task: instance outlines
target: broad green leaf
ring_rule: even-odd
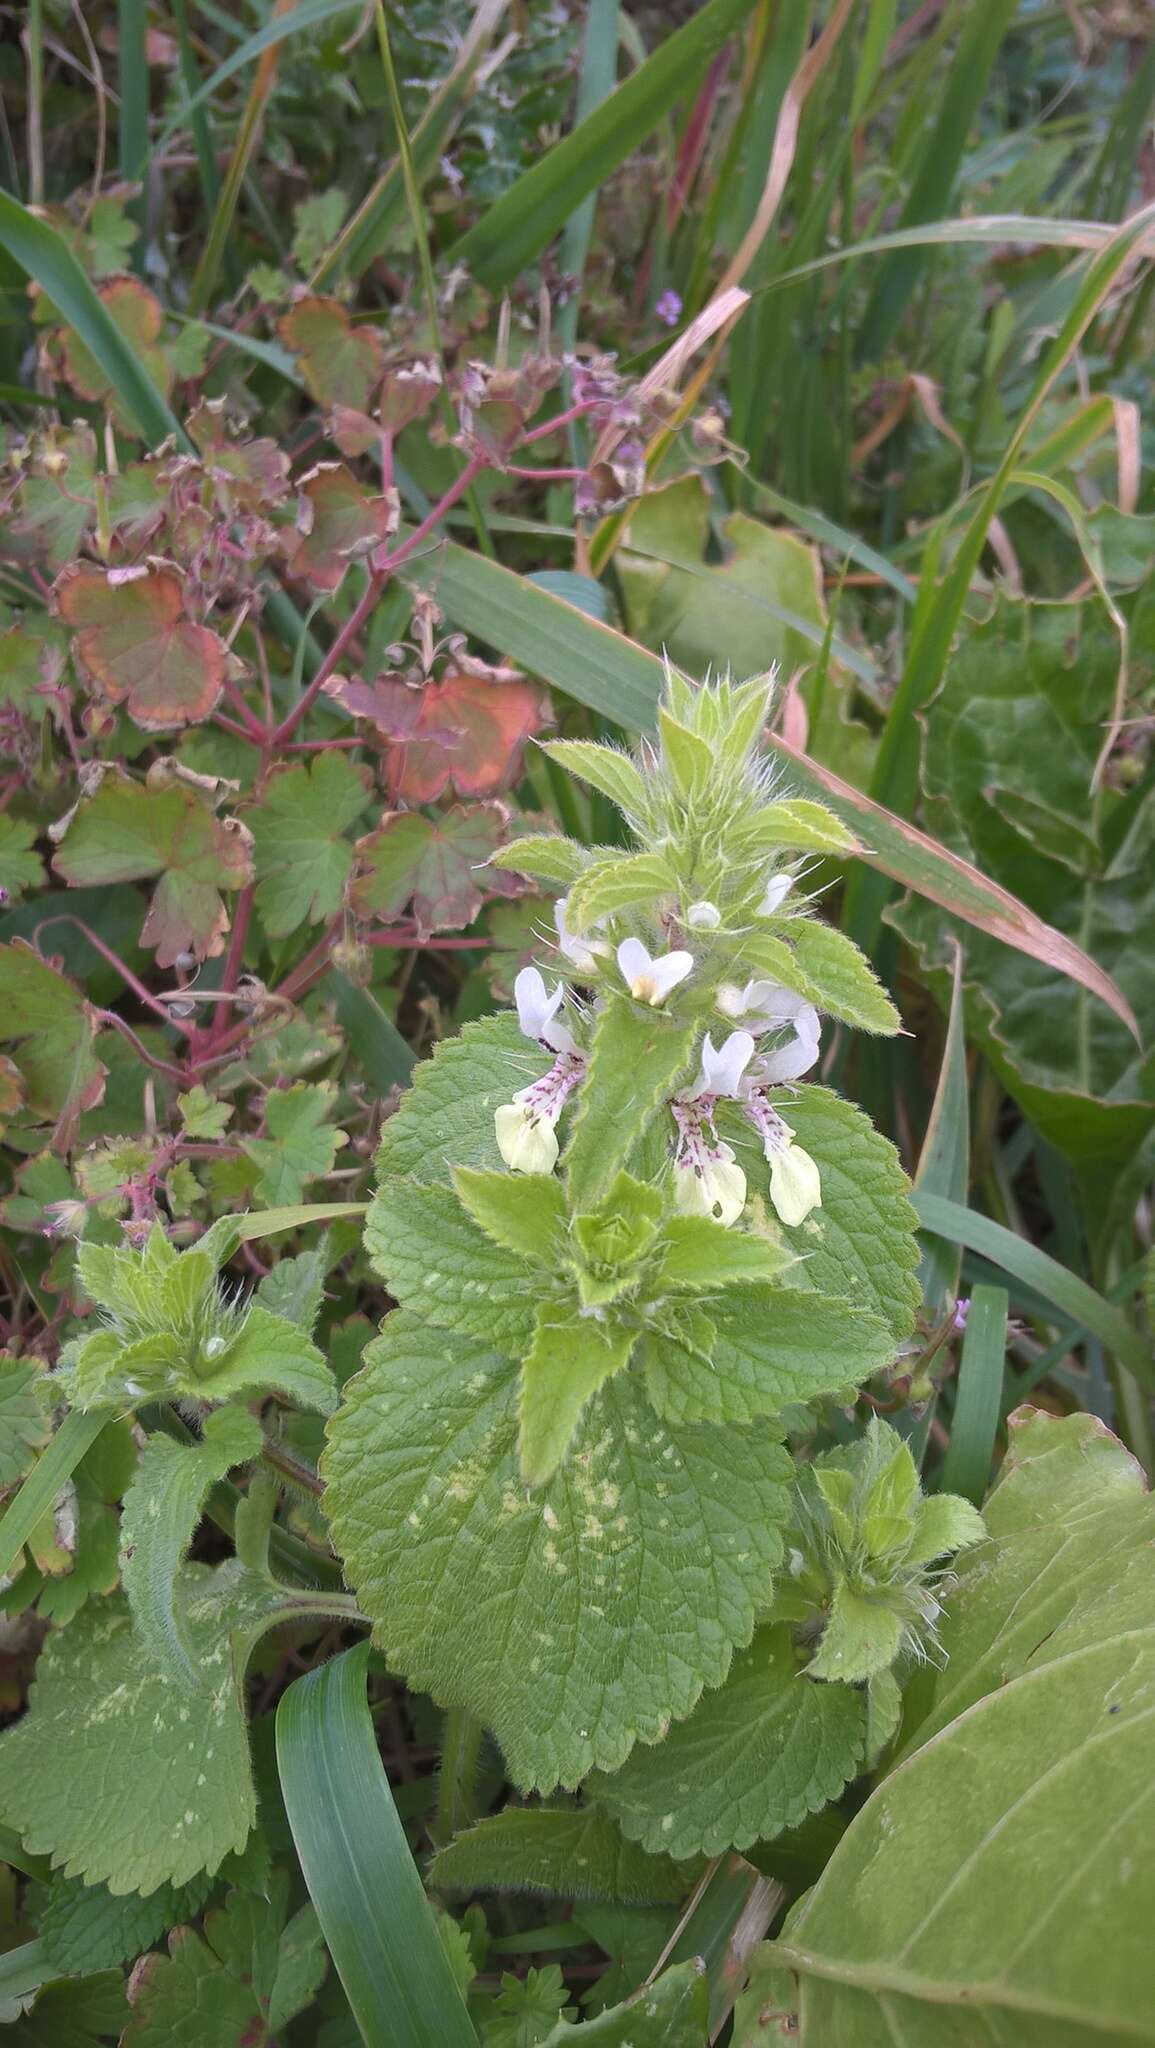
[[[643,852],[631,855],[615,851],[589,865],[571,887],[567,901],[566,924],[570,931],[579,935],[601,919],[638,906],[655,906],[670,897],[677,887],[677,878],[667,861],[659,855]]]
[[[308,1182],[331,1173],[337,1153],[346,1143],[346,1134],[326,1121],[336,1093],[330,1084],[300,1082],[287,1090],[273,1089],[265,1099],[265,1120],[270,1137],[244,1140],[244,1149],[261,1171],[256,1190],[271,1207],[299,1203]]]
[[[438,930],[465,928],[476,917],[486,893],[516,893],[518,885],[485,864],[505,835],[506,813],[503,805],[477,803],[441,811],[433,819],[418,811],[388,812],[378,828],[358,843],[358,871],[350,894],[357,915],[392,922],[409,910],[419,937],[426,938]]]
[[[273,1392],[298,1406],[324,1414],[331,1413],[337,1402],[336,1383],[323,1355],[298,1325],[254,1303],[245,1311],[241,1332],[207,1382],[200,1382],[199,1393],[221,1401]]]
[[[324,1284],[329,1261],[327,1232],[319,1244],[295,1256],[280,1259],[263,1277],[257,1288],[257,1303],[272,1314],[287,1320],[311,1336],[315,1327],[324,1295]]]
[[[31,1120],[55,1123],[55,1142],[64,1150],[71,1142],[79,1116],[102,1101],[107,1071],[95,1053],[97,1021],[78,987],[51,967],[23,940],[0,947],[0,1041],[14,1046],[16,1063],[25,1082],[27,1112]]]
[[[538,1310],[532,1341],[523,1359],[519,1399],[519,1462],[521,1477],[528,1487],[540,1487],[550,1479],[565,1459],[587,1405],[599,1388],[627,1365],[636,1339],[636,1330],[586,1317],[569,1307],[545,1303]]]
[[[143,1900],[137,1893],[114,1896],[105,1884],[87,1885],[56,1872],[44,1883],[35,1885],[28,1894],[28,1913],[42,1940],[53,1972],[74,1975],[110,1969],[141,1956],[168,1929],[194,1917],[200,1911],[212,1881],[204,1874],[178,1890],[165,1883]]]
[[[353,764],[345,753],[331,753],[277,770],[263,786],[259,803],[245,819],[253,836],[257,879],[256,904],[268,935],[278,937],[333,916],[340,906],[353,863],[353,846],[341,836],[367,807],[370,781],[368,771]]]
[[[558,1809],[510,1807],[458,1835],[436,1854],[429,1869],[429,1881],[435,1890],[539,1893],[556,1897],[610,1901],[631,1905],[677,1902],[687,1891],[687,1877],[662,1853],[652,1855],[624,1838],[616,1824],[600,1808]]]
[[[326,1973],[327,1961],[315,1910],[308,1902],[286,1922],[290,1880],[287,1870],[274,1873],[266,1898],[244,1891],[231,1891],[223,1905],[205,1914],[203,1938],[188,1929],[178,1931],[167,1957],[152,1956],[135,1979],[132,2019],[122,2038],[122,2048],[266,2048],[314,1998]]]
[[[705,1337],[698,1336],[693,1320],[645,1335],[642,1351],[647,1395],[658,1415],[670,1422],[748,1423],[821,1398],[846,1397],[858,1383],[891,1363],[895,1347],[890,1329],[879,1315],[801,1288],[761,1285],[732,1288],[709,1306]]]
[[[51,1390],[42,1360],[0,1355],[0,1489],[9,1489],[28,1472],[51,1436]]]
[[[793,930],[796,960],[817,991],[821,1009],[859,1029],[890,1035],[898,1031],[902,1020],[863,954],[844,933],[816,918],[798,920]]]
[[[224,1407],[206,1418],[200,1445],[184,1446],[160,1432],[150,1439],[124,1498],[121,1528],[121,1577],[137,1635],[150,1663],[179,1689],[196,1683],[190,1644],[183,1631],[176,1598],[179,1567],[191,1543],[210,1489],[237,1464],[248,1462],[259,1453],[263,1439],[260,1422],[243,1409]]]
[[[181,1115],[184,1132],[187,1137],[214,1140],[222,1137],[235,1111],[234,1105],[212,1098],[201,1083],[197,1083],[187,1094],[178,1096],[177,1105]]]
[[[421,1181],[449,1185],[455,1165],[504,1172],[494,1133],[494,1111],[550,1069],[551,1057],[522,1035],[515,1015],[506,1013],[465,1025],[459,1037],[440,1042],[432,1056],[415,1067],[412,1086],[396,1111],[385,1123],[376,1166],[382,1185],[393,1175],[405,1175]]]
[[[41,1653],[26,1717],[0,1739],[4,1770],[3,1814],[31,1849],[50,1855],[67,1876],[107,1883],[114,1892],[150,1892],[164,1882],[183,1885],[202,1871],[214,1872],[229,1852],[242,1848],[256,1815],[241,1690],[245,1656],[229,1646],[234,1630],[245,1636],[284,1613],[284,1598],[268,1585],[257,1588],[231,1565],[214,1572],[193,1565],[183,1575],[178,1601],[196,1656],[197,1691],[177,1691],[154,1667],[133,1629],[127,1604],[120,1599],[90,1603],[67,1629],[49,1636]]]
[[[563,1249],[563,1238],[568,1218],[561,1182],[551,1176],[527,1176],[462,1167],[453,1171],[453,1186],[458,1198],[475,1222],[494,1243],[525,1258],[554,1261]],[[375,1204],[365,1230],[367,1241],[376,1209]]]
[[[632,824],[644,820],[648,809],[645,783],[639,770],[631,758],[619,749],[593,742],[576,740],[557,740],[542,742],[542,750],[563,767],[609,798]]]
[[[942,1627],[944,1666],[926,1676],[933,1697],[929,1714],[908,1701],[908,1742],[897,1763],[859,1813],[771,1954],[797,1978],[793,2006],[802,2043],[846,2037],[883,2048],[898,2027],[929,2048],[959,2040],[973,2017],[988,2038],[1036,2044],[1152,2039],[1148,1926],[1155,1900],[1142,1791],[1150,1776],[1152,1686],[1155,1681],[1155,1602],[1149,1565],[1153,1510],[1140,1473],[1096,1419],[1019,1412],[1001,1482],[990,1499],[990,1538],[964,1558]]]
[[[692,1056],[696,1032],[694,1025],[674,1024],[653,1014],[645,1015],[625,997],[608,998],[595,1026],[589,1067],[563,1163],[571,1203],[576,1210],[591,1208],[606,1191],[617,1170],[625,1164],[665,1099],[674,1092]]]
[[[4,2011],[6,2048],[101,2048],[105,2042],[118,2041],[130,2015],[120,1970],[44,1983],[43,1945],[29,1942],[11,1960],[35,1950],[39,1965],[28,1988],[43,1984],[30,2011],[17,2018],[10,2007]]]
[[[789,1628],[781,1624],[760,1629],[749,1648],[737,1655],[728,1678],[656,1747],[636,1750],[615,1775],[595,1774],[587,1793],[619,1823],[624,1833],[653,1853],[685,1858],[700,1852],[709,1855],[771,1839],[837,1797],[862,1763],[865,1737],[864,1696],[847,1687],[819,1684],[798,1671]]]
[[[221,952],[230,921],[220,891],[237,891],[250,881],[252,872],[248,832],[234,820],[217,817],[198,792],[181,783],[154,788],[119,775],[107,777],[93,796],[79,804],[53,862],[54,868],[71,886],[104,887],[127,881],[160,877],[139,939],[142,946],[156,949],[157,966],[170,967],[188,950],[201,959]]]
[[[561,141],[545,152],[452,248],[452,257],[492,290],[529,268],[587,195],[605,181],[655,127],[737,29],[750,9],[750,0],[712,0],[659,45],[654,54]]]
[[[789,1459],[760,1432],[658,1426],[629,1373],[617,1375],[594,1397],[570,1458],[540,1495],[530,1497],[519,1479],[516,1456],[518,1368],[474,1343],[437,1332],[397,1313],[349,1386],[323,1462],[334,1540],[392,1667],[442,1702],[464,1702],[495,1730],[514,1781],[525,1787],[576,1784],[594,1763],[616,1769],[636,1742],[659,1740],[669,1717],[688,1712],[705,1685],[721,1683],[734,1645],[749,1641],[757,1607],[767,1602],[788,1506]]]
[[[707,1294],[740,1284],[773,1281],[796,1262],[796,1255],[771,1239],[751,1231],[722,1226],[709,1217],[675,1216],[665,1222],[658,1247],[662,1264],[654,1286],[659,1291],[666,1286]]]
[[[908,1195],[909,1185],[894,1148],[859,1109],[824,1088],[805,1085],[778,1105],[800,1144],[818,1162],[822,1180],[822,1204],[797,1228],[781,1227],[782,1238],[804,1262],[792,1270],[791,1281],[801,1286],[810,1283],[823,1294],[841,1297],[887,1320],[897,1345],[910,1335],[918,1306],[916,1217]],[[727,1113],[720,1114],[718,1127],[736,1144],[752,1190],[768,1201],[768,1174],[760,1155],[745,1140],[744,1127]]]
[[[545,1276],[535,1277],[520,1256],[499,1246],[475,1223],[452,1190],[391,1177],[386,1179],[370,1207],[365,1226],[365,1244],[393,1299],[442,1329],[489,1340],[512,1357],[520,1357],[532,1339],[535,1298]]]
[[[703,1962],[699,1958],[667,1968],[654,1983],[621,2004],[587,2021],[582,2029],[591,2048],[704,2048],[708,2037],[708,1990]],[[570,2048],[573,2029],[564,2020],[543,2041],[540,2048]]]
[[[875,1600],[842,1582],[835,1590],[821,1643],[807,1668],[814,1679],[856,1685],[888,1670],[899,1653],[904,1636],[902,1617],[882,1600]]]

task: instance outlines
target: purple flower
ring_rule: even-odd
[[[971,1303],[970,1298],[961,1298],[956,1303],[953,1316],[953,1331],[960,1333],[966,1331]]]
[[[671,288],[667,288],[661,294],[656,302],[654,310],[657,320],[672,328],[677,325],[682,315],[683,303],[679,294]]]

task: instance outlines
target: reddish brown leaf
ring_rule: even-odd
[[[224,644],[212,630],[185,618],[182,580],[178,570],[170,564],[155,562],[146,567],[106,570],[84,562],[66,567],[53,588],[58,615],[75,630],[74,655],[101,695],[114,704],[124,703],[134,722],[147,731],[168,730],[203,721],[211,712],[221,691],[228,655]]]
[[[354,328],[344,307],[333,299],[311,296],[303,298],[279,322],[279,333],[286,346],[300,357],[300,368],[310,394],[323,406],[344,406],[365,413],[384,372],[383,352],[376,330],[363,326]]]
[[[451,784],[460,797],[491,796],[518,780],[525,741],[542,727],[548,704],[539,688],[521,679],[498,679],[484,672],[460,670],[415,692],[397,677],[381,677],[372,685],[335,679],[330,692],[353,716],[370,718],[384,736],[397,744],[397,753],[390,761],[390,784],[393,794],[415,804],[436,800]]]
[[[369,497],[343,463],[320,464],[301,480],[297,532],[287,537],[290,571],[320,590],[337,590],[351,561],[367,555],[397,530],[400,514],[398,495],[393,489],[381,496]]]
[[[111,317],[158,388],[166,397],[172,383],[172,368],[159,341],[165,316],[160,301],[138,278],[124,275],[113,277],[99,287],[99,295]],[[63,339],[64,362],[67,379],[79,395],[95,403],[110,403],[119,422],[129,433],[140,434],[131,414],[120,410],[113,384],[91,351],[72,329],[66,329]]]
[[[500,803],[464,807],[459,805],[433,819],[418,812],[388,813],[379,828],[358,843],[359,871],[351,892],[354,909],[360,916],[391,922],[410,908],[419,936],[426,937],[436,930],[460,929],[473,921],[486,895],[519,893],[521,885],[515,878],[483,865],[503,840],[508,814]]]

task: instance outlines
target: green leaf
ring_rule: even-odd
[[[264,1275],[257,1289],[257,1302],[272,1314],[288,1321],[312,1336],[324,1297],[324,1283],[330,1260],[327,1232],[319,1244],[295,1256],[281,1259]]]
[[[843,823],[825,806],[808,799],[778,799],[761,812],[757,822],[757,842],[767,850],[780,848],[803,852],[839,854],[853,854],[860,850],[856,839]]]
[[[910,1336],[918,1306],[916,1215],[909,1196],[909,1184],[892,1145],[859,1109],[824,1088],[804,1085],[779,1105],[798,1142],[819,1163],[823,1204],[796,1228],[781,1227],[781,1237],[804,1262],[791,1271],[792,1284],[810,1283],[822,1294],[841,1297],[887,1320],[897,1346]],[[768,1203],[768,1171],[759,1154],[749,1144],[746,1129],[727,1111],[719,1111],[719,1130],[737,1146],[752,1189]]]
[[[201,1083],[197,1083],[187,1094],[177,1096],[177,1105],[181,1115],[184,1133],[187,1137],[214,1140],[222,1137],[234,1113],[234,1105],[212,1098]]]
[[[0,1355],[0,1490],[7,1490],[30,1470],[52,1434],[50,1409],[52,1396],[43,1361]]]
[[[104,1884],[86,1885],[55,1872],[44,1884],[36,1884],[28,1893],[28,1913],[40,1935],[52,1972],[74,1976],[109,1969],[139,1957],[168,1929],[199,1914],[212,1882],[206,1875],[179,1889],[164,1884],[144,1899],[134,1893],[116,1896]]]
[[[98,1023],[78,987],[40,958],[31,946],[19,938],[0,948],[0,1042],[17,1046],[16,1061],[26,1084],[28,1116],[37,1121],[55,1123],[55,1142],[62,1150],[71,1144],[79,1116],[102,1101],[107,1071],[93,1049]]]
[[[588,868],[591,857],[590,851],[576,842],[554,834],[525,834],[493,853],[491,864],[497,868],[531,876],[549,883],[570,884]]]
[[[554,2030],[555,2023],[568,2027],[568,2022],[576,2017],[576,2009],[568,2004],[568,1994],[561,1969],[556,1965],[546,1965],[539,1969],[531,1966],[523,1979],[508,1972],[503,1973],[500,1990],[493,2004],[493,2016],[482,2022],[482,2048],[537,2048]]]
[[[248,835],[235,821],[216,817],[198,792],[180,783],[157,788],[133,782],[124,775],[105,778],[94,795],[78,806],[53,862],[56,870],[70,885],[108,887],[121,882],[160,876],[140,937],[141,946],[156,948],[158,966],[170,968],[184,952],[192,950],[200,960],[221,950],[229,922],[220,890],[237,891],[251,876]]]
[[[308,1902],[285,1924],[290,1884],[288,1871],[274,1872],[265,1898],[248,1891],[231,1891],[223,1905],[205,1914],[203,1938],[186,1928],[175,1931],[168,1956],[152,1956],[134,1980],[133,2017],[122,2038],[122,2048],[263,2048],[313,2001],[328,1967],[316,1911]]]
[[[565,1459],[587,1405],[599,1388],[627,1365],[636,1337],[636,1330],[598,1321],[565,1306],[546,1303],[539,1307],[532,1342],[523,1360],[519,1399],[519,1461],[521,1476],[527,1487],[539,1487],[549,1480]]]
[[[353,848],[341,835],[361,815],[370,798],[369,770],[354,765],[345,753],[336,752],[277,769],[263,787],[259,804],[245,815],[253,836],[257,879],[256,904],[268,934],[276,938],[331,917],[338,911],[353,864]]]
[[[817,1684],[797,1669],[789,1627],[779,1625],[760,1629],[749,1648],[739,1654],[724,1685],[705,1695],[688,1719],[677,1724],[662,1743],[651,1749],[637,1749],[614,1776],[595,1774],[586,1790],[621,1826],[626,1835],[652,1852],[684,1858],[700,1852],[710,1856],[772,1838],[837,1797],[861,1764],[865,1735],[864,1699],[850,1688]]]
[[[106,1412],[90,1415],[74,1410],[68,1413],[0,1519],[0,1578],[6,1577],[78,1466],[110,1420]]]
[[[593,742],[576,740],[542,741],[542,750],[563,767],[610,799],[633,825],[645,820],[648,808],[645,781],[631,757],[619,749]]]
[[[49,1572],[37,1603],[38,1613],[58,1626],[66,1626],[92,1596],[110,1593],[118,1582],[119,1502],[130,1482],[137,1462],[137,1450],[128,1422],[117,1418],[107,1424],[73,1471],[73,1531],[65,1549],[67,1567]]]
[[[564,1248],[563,1238],[568,1218],[562,1184],[552,1176],[525,1176],[458,1166],[453,1172],[453,1188],[472,1219],[494,1243],[525,1258],[555,1261]],[[366,1227],[367,1240],[372,1221]]]
[[[330,1174],[338,1151],[346,1142],[346,1134],[326,1122],[336,1093],[331,1085],[300,1082],[286,1090],[272,1090],[265,1099],[265,1117],[269,1138],[243,1140],[244,1150],[261,1171],[256,1190],[270,1206],[291,1205],[301,1200],[307,1182]]]
[[[895,1348],[891,1331],[878,1315],[835,1299],[797,1288],[761,1285],[731,1288],[710,1306],[704,1335],[699,1336],[693,1320],[645,1335],[643,1353],[648,1397],[657,1414],[669,1422],[747,1423],[761,1417],[781,1418],[782,1411],[824,1397],[846,1397],[859,1382],[892,1363]]]
[[[416,1066],[413,1085],[394,1114],[385,1123],[376,1166],[382,1185],[394,1174],[449,1186],[455,1165],[504,1172],[494,1133],[494,1112],[518,1092],[548,1071],[552,1058],[521,1035],[516,1016],[507,1013],[465,1025],[459,1037],[440,1042],[431,1058]]]
[[[567,1898],[618,1902],[632,1906],[680,1901],[687,1889],[686,1876],[663,1854],[652,1855],[625,1839],[616,1824],[600,1809],[510,1808],[489,1817],[457,1836],[432,1859],[428,1882],[438,1891],[528,1892]]]
[[[818,992],[819,1006],[826,1012],[860,1029],[892,1036],[902,1026],[899,1014],[858,947],[839,930],[814,917],[798,921],[792,930],[797,961]]]
[[[476,2048],[476,2037],[425,1894],[382,1767],[365,1693],[367,1646],[360,1646],[296,1680],[286,1691],[276,1714],[277,1761],[285,1804],[302,1871],[365,2048]]]
[[[38,889],[45,881],[43,864],[39,856],[31,850],[39,836],[39,827],[34,823],[16,818],[6,812],[0,814],[0,880],[5,908],[14,907],[20,900],[25,889]]]
[[[1155,1602],[1148,1563],[1153,1511],[1136,1472],[1126,1473],[1116,1447],[1091,1417],[1024,1417],[1001,1493],[1004,1517],[992,1513],[993,1538],[964,1560],[944,1632],[945,1669],[931,1678],[940,1696],[909,1749],[858,1814],[771,1955],[796,1977],[794,2030],[803,2044],[846,2038],[881,2043],[899,2029],[929,2048],[961,2039],[960,2029],[1014,2041],[1127,2042],[1151,2037],[1147,1938],[1155,1881],[1145,1849],[1146,1815],[1135,1788],[1147,1781],[1155,1652]]]
[[[371,1204],[365,1227],[365,1243],[372,1261],[398,1303],[445,1330],[489,1339],[508,1354],[518,1358],[533,1338],[534,1280],[522,1258],[496,1244],[473,1220],[452,1190],[389,1177]]]
[[[501,876],[485,864],[505,835],[506,811],[499,803],[474,803],[440,811],[434,819],[418,811],[387,813],[379,828],[358,843],[359,872],[352,886],[352,904],[359,916],[393,922],[409,909],[420,937],[427,938],[437,931],[464,928],[476,917],[486,892],[501,893]]]
[[[196,1692],[178,1691],[156,1670],[135,1632],[124,1600],[90,1602],[69,1627],[46,1638],[25,1718],[0,1739],[4,1770],[3,1815],[33,1850],[49,1854],[67,1875],[106,1883],[117,1892],[150,1892],[163,1882],[183,1885],[203,1870],[214,1873],[228,1853],[242,1848],[256,1816],[242,1698],[245,1655],[229,1646],[234,1631],[246,1636],[283,1612],[283,1597],[268,1586],[256,1587],[235,1567],[189,1566],[182,1576],[177,1603],[195,1653]]]
[[[655,1982],[623,2003],[588,2020],[582,2029],[591,2048],[704,2048],[708,2037],[708,1989],[703,1961],[697,1958],[666,1969]],[[570,2048],[573,2029],[564,2021],[546,2037],[540,2048]]]
[[[297,1325],[255,1303],[246,1309],[241,1332],[208,1382],[201,1380],[197,1392],[221,1401],[273,1392],[306,1409],[329,1415],[336,1406],[337,1396],[335,1381],[323,1355]]]
[[[677,877],[667,861],[659,855],[643,852],[632,855],[614,851],[589,865],[571,887],[567,901],[566,922],[569,931],[580,935],[601,919],[638,906],[657,906],[677,889]]]
[[[888,1670],[903,1643],[903,1618],[882,1598],[875,1600],[843,1583],[837,1585],[821,1643],[807,1668],[814,1680],[841,1681],[850,1686]]]
[[[575,1210],[592,1209],[628,1158],[660,1107],[674,1091],[692,1056],[697,1028],[691,1024],[675,1024],[654,1015],[644,1016],[626,997],[610,997],[596,1022],[588,1073],[581,1089],[580,1104],[563,1161],[570,1200]]]
[[[662,1260],[655,1282],[655,1290],[671,1287],[709,1293],[736,1285],[774,1280],[796,1262],[796,1255],[779,1244],[752,1231],[722,1226],[708,1217],[676,1216],[665,1222],[657,1248]]]
[[[44,1984],[42,1944],[30,1943],[2,1961],[19,1966],[18,1958],[35,1952],[30,1961],[40,1960],[40,1967],[31,1969],[27,1990],[43,1983],[31,2011],[17,2019],[6,2009],[5,2048],[96,2048],[111,2037],[118,2041],[130,2015],[121,1972],[115,1971]]]
[[[976,1505],[981,1504],[987,1489],[1001,1409],[1007,1344],[1008,1293],[1004,1288],[977,1286],[971,1298],[958,1375],[958,1384],[947,1452],[940,1481],[947,1493],[961,1494]]]
[[[621,85],[559,143],[542,155],[452,248],[452,257],[492,290],[529,268],[587,195],[603,184],[687,91],[718,50],[727,42],[749,11],[751,0],[712,0],[660,44],[655,52]]]
[[[124,1498],[121,1531],[121,1577],[139,1641],[149,1661],[178,1688],[195,1681],[190,1644],[183,1632],[175,1600],[179,1568],[192,1540],[211,1488],[235,1466],[257,1457],[264,1439],[259,1421],[244,1410],[225,1407],[206,1417],[201,1444],[189,1448],[160,1433],[151,1437]]]
[[[389,1318],[331,1429],[324,1469],[333,1537],[392,1667],[443,1702],[461,1701],[495,1730],[514,1781],[526,1787],[577,1783],[594,1763],[614,1769],[638,1740],[658,1740],[670,1716],[689,1712],[704,1685],[721,1683],[734,1646],[750,1639],[756,1607],[767,1602],[788,1503],[789,1459],[760,1433],[698,1428],[670,1431],[656,1424],[630,1374],[619,1374],[594,1397],[569,1460],[539,1496],[528,1497],[516,1469],[518,1368],[468,1340],[454,1339],[400,1314]]]
[[[982,1540],[986,1532],[982,1516],[969,1500],[955,1494],[939,1493],[921,1502],[916,1515],[914,1540],[906,1555],[910,1563],[927,1563],[970,1546]]]

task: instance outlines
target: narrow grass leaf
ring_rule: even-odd
[[[942,1196],[965,1206],[969,1185],[969,1095],[966,1061],[961,949],[957,949],[945,1047],[932,1108],[915,1177],[915,1186],[925,1193]],[[930,1238],[923,1247],[919,1276],[927,1309],[932,1317],[940,1317],[948,1301],[957,1294],[961,1264],[961,1247],[941,1238]]]
[[[109,1410],[98,1410],[87,1412],[72,1409],[9,1505],[0,1524],[0,1579],[9,1574],[27,1540],[31,1536],[109,1420]]]
[[[978,1286],[971,1297],[948,1448],[940,1479],[941,1490],[965,1496],[979,1507],[986,1495],[1000,1414],[1007,1341],[1008,1293],[1004,1287]]]
[[[378,1754],[366,1694],[368,1645],[360,1645],[293,1682],[276,1712],[277,1759],[286,1809],[305,1880],[366,2048],[477,2048],[477,2038],[427,1900]]]

